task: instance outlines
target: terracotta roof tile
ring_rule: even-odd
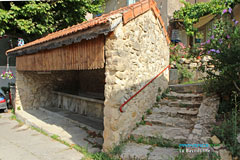
[[[91,28],[98,25],[104,24],[108,22],[110,17],[115,14],[119,14],[119,13],[123,14],[123,23],[125,24],[129,22],[129,21],[151,9],[159,20],[163,28],[168,43],[170,43],[170,40],[167,33],[161,17],[159,13],[160,13],[159,9],[157,8],[156,3],[154,0],[140,0],[140,1],[136,3],[129,6],[127,6],[111,12],[107,14],[103,14],[102,16],[98,17],[95,18],[88,21],[83,22],[61,30],[51,33],[44,37],[28,43],[22,46],[11,49],[6,52],[6,54],[10,53],[11,52],[23,49],[30,47],[56,39],[66,36],[73,33]]]

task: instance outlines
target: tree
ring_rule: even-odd
[[[85,17],[86,13],[91,13],[96,14],[101,13],[104,4],[104,0],[59,0],[55,1],[27,1],[21,2],[17,1],[13,2],[0,2],[0,36],[5,34],[17,37],[22,37],[28,41],[41,37],[47,34],[73,25],[85,21]]]

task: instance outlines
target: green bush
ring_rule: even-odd
[[[239,159],[240,157],[240,145],[237,141],[237,136],[239,132],[240,134],[240,101],[237,101],[237,99],[238,95],[235,93],[233,98],[232,98],[234,102],[234,110],[233,108],[232,112],[224,113],[223,122],[219,125],[214,127],[212,131],[213,134],[220,138],[220,139],[225,145],[230,152],[231,150],[231,152],[234,157],[237,156]],[[230,103],[224,103],[223,106],[226,106],[226,104],[231,105]],[[218,121],[220,120],[221,122],[221,119],[218,119]]]
[[[238,156],[240,159],[240,146],[237,141],[236,133],[235,131],[237,130],[239,134],[240,130],[240,116],[238,113],[238,119],[237,121],[238,125],[234,127],[233,126],[235,122],[234,120],[234,116],[232,115],[231,114],[230,118],[226,118],[220,126],[215,126],[212,133],[218,137],[219,137],[222,142],[224,143],[227,148],[233,155],[234,156]]]
[[[193,73],[191,72],[185,67],[177,62],[176,65],[177,68],[180,76],[179,80],[182,81],[186,78],[189,79],[191,79],[193,77]]]
[[[214,91],[222,95],[231,95],[232,91],[240,91],[240,33],[240,27],[236,24],[239,22],[234,19],[231,19],[229,12],[232,12],[231,9],[225,9],[223,12],[223,16],[215,22],[214,27],[209,34],[210,39],[198,46],[201,49],[198,49],[198,54],[202,56],[203,54],[204,56],[208,55],[212,57],[212,59],[208,61],[208,65],[213,65],[215,68],[209,69],[202,65],[201,70],[208,73],[207,77],[209,85],[209,91]]]

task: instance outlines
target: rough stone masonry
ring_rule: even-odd
[[[119,112],[120,105],[138,91],[142,87],[158,74],[162,70],[169,65],[169,50],[166,39],[162,30],[162,27],[157,19],[151,10],[129,22],[125,25],[121,24],[116,28],[114,32],[107,37],[105,46],[106,62],[106,71],[105,73],[106,77],[105,92],[104,125],[104,143],[103,148],[107,150],[112,147],[114,143],[117,143],[123,139],[125,139],[141,118],[145,111],[152,106],[155,101],[159,86],[163,90],[168,87],[169,74],[167,70],[158,78],[133,99],[125,106],[125,112],[123,113]]]

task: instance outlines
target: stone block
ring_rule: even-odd
[[[187,58],[182,58],[178,61],[182,64],[185,63],[186,59]]]
[[[150,153],[149,149],[152,147],[149,145],[145,145],[132,143],[128,143],[125,147],[122,154],[121,153],[121,158],[125,160],[136,159],[148,159],[148,156],[146,156]]]
[[[189,66],[190,69],[196,68],[198,65],[197,63],[190,63]]]
[[[126,76],[127,78],[126,72],[118,72],[114,75],[117,75],[115,76],[121,80],[125,78]]]
[[[163,148],[157,147],[153,150],[154,151],[150,153],[148,160],[163,160],[174,159],[179,153],[180,152],[176,149],[172,148]]]
[[[232,160],[232,156],[230,152],[225,149],[221,149],[219,152],[219,154],[221,158],[221,160]]]
[[[178,70],[176,69],[170,69],[169,76],[169,83],[170,85],[174,84],[178,84]]]
[[[214,143],[212,144],[220,144],[222,142],[217,138],[219,137],[214,136],[210,138],[212,139],[210,140]]]

